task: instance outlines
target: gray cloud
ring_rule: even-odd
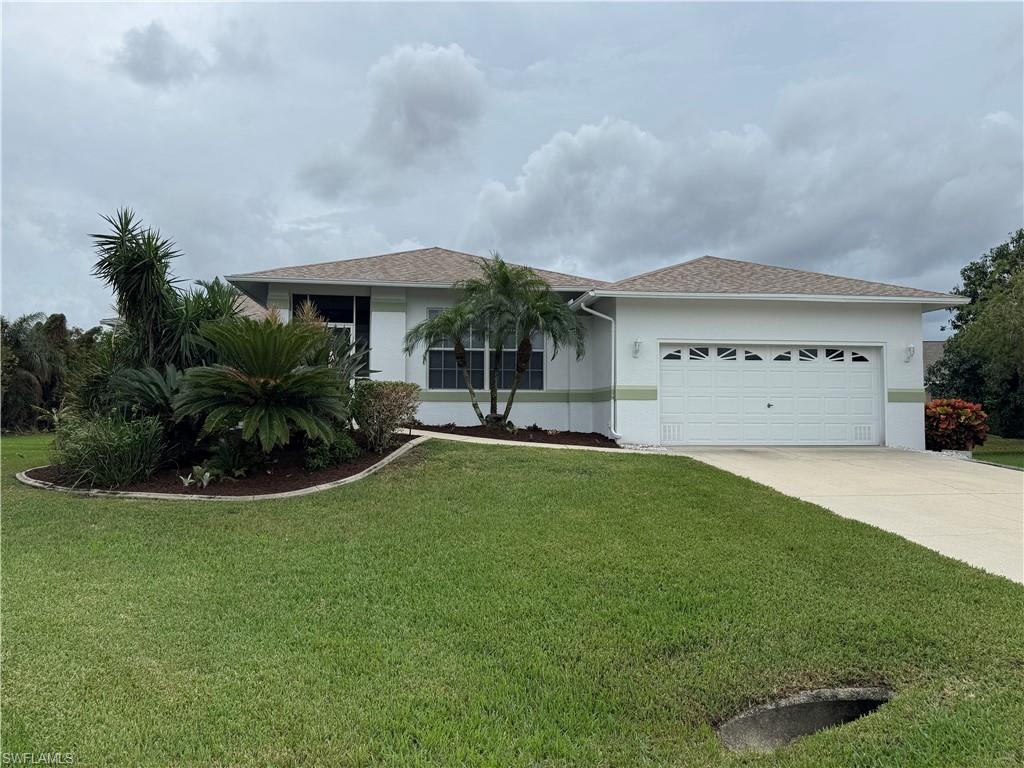
[[[351,188],[375,197],[400,193],[398,182],[393,176],[436,162],[443,156],[457,153],[468,130],[478,123],[483,115],[486,96],[486,82],[477,62],[455,43],[444,48],[423,44],[416,46],[401,46],[379,60],[369,71],[367,80],[371,99],[371,110],[367,124],[351,149],[336,149],[305,165],[299,172],[299,182],[306,190],[323,199],[334,199]]]
[[[492,181],[482,188],[465,240],[476,247],[497,246],[509,256],[599,276],[619,277],[705,253],[888,280],[918,281],[938,264],[961,263],[974,244],[1020,219],[1022,166],[1021,123],[1003,111],[925,131],[892,102],[846,78],[833,81],[817,80],[785,88],[766,127],[752,126],[668,140],[626,121],[609,119],[557,135],[530,155],[513,184]],[[949,269],[941,269],[947,279],[933,287],[949,288]]]
[[[124,35],[120,46],[113,55],[113,66],[141,85],[163,88],[188,83],[203,75],[209,68],[210,64],[201,52],[178,41],[160,21],[154,20],[143,26],[131,28]]]
[[[120,3],[13,4],[4,8],[2,184],[2,312],[63,311],[80,326],[109,314],[110,296],[89,273],[93,258],[87,234],[101,226],[98,215],[128,204],[178,242],[184,254],[174,272],[187,279],[434,244],[483,251],[499,246],[509,258],[609,278],[706,252],[945,289],[957,283],[959,267],[1001,240],[1021,222],[1022,45],[1020,4],[716,4],[474,5],[191,3],[162,6]],[[443,40],[447,48],[407,44]]]
[[[458,143],[467,128],[478,122],[483,112],[485,96],[485,79],[475,60],[456,43],[443,48],[425,44],[414,47],[404,45],[380,60],[370,71],[368,81],[373,97],[373,109],[363,143],[380,156],[397,165],[414,161],[420,156],[450,149]]]
[[[180,42],[159,19],[127,30],[111,59],[112,66],[140,85],[164,89],[184,85],[213,75],[264,75],[273,71],[273,63],[266,37],[262,30],[241,24],[234,18],[222,25],[212,37],[209,54]]]

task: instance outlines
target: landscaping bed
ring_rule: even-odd
[[[522,427],[510,432],[480,425],[463,427],[452,424],[440,425],[426,425],[418,424],[417,428],[421,430],[474,437],[521,442],[608,448],[619,448],[617,443],[604,435],[594,432],[587,433],[571,431],[546,430],[535,425],[528,427]]]
[[[203,496],[245,496],[278,493],[299,490],[337,481],[360,473],[377,463],[414,438],[408,434],[398,434],[395,438],[391,449],[380,454],[366,450],[352,461],[317,471],[308,471],[304,465],[306,455],[299,444],[277,452],[266,464],[242,478],[222,478],[203,487],[200,483],[185,485],[180,477],[189,475],[192,464],[160,468],[154,476],[145,481],[116,488],[115,491],[198,495]],[[55,467],[48,465],[25,473],[32,479],[62,485],[63,481]]]

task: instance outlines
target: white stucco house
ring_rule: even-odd
[[[966,302],[953,295],[741,261],[704,257],[612,283],[536,269],[585,319],[588,353],[580,360],[564,350],[556,358],[537,350],[515,401],[513,421],[556,429],[600,432],[626,443],[673,445],[879,445],[923,449],[922,313]],[[436,247],[370,257],[227,276],[228,280],[262,307],[276,307],[285,319],[306,298],[314,302],[330,323],[369,343],[374,377],[412,381],[422,388],[419,418],[424,423],[476,424],[450,350],[440,348],[404,355],[403,336],[414,324],[458,299],[452,284],[479,274],[478,256]],[[503,381],[511,381],[514,352],[499,362],[479,340],[469,348],[475,387],[483,389],[489,365],[501,365]]]

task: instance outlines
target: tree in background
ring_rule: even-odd
[[[1024,227],[1011,234],[1008,241],[993,248],[979,259],[970,263],[961,270],[962,286],[953,289],[952,293],[970,298],[969,304],[951,309],[952,316],[950,325],[955,332],[969,326],[978,316],[991,296],[999,293],[1008,286],[1014,276],[1024,270]]]
[[[100,332],[98,327],[84,331],[79,328],[68,328],[64,314],[33,313],[22,316],[10,322],[0,317],[0,337],[2,341],[2,424],[5,429],[20,430],[50,425],[65,397],[69,381],[93,354]]]
[[[970,298],[972,303],[954,309],[952,323],[955,333],[945,344],[943,357],[927,371],[928,386],[937,397],[957,397],[982,403],[989,416],[992,433],[1005,437],[1024,437],[1024,228],[1010,235],[1009,241],[996,247],[961,271],[964,285],[953,292]]]

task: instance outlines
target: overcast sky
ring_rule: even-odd
[[[102,226],[98,215],[128,204],[180,245],[176,274],[189,279],[435,245],[483,253],[496,248],[509,260],[612,280],[707,253],[946,291],[957,283],[959,268],[1022,225],[1022,24],[1023,4],[501,5],[181,4],[25,5],[3,4],[2,298],[4,315],[64,311],[74,324],[89,325],[110,314],[110,295],[89,273],[93,258],[88,235]],[[926,315],[926,336],[936,338],[945,313]]]

